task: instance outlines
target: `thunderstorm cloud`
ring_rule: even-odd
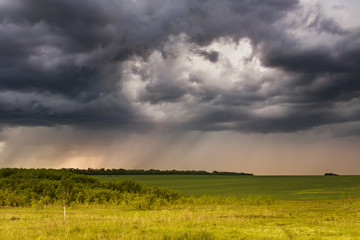
[[[250,132],[292,132],[330,124],[360,121],[360,31],[358,27],[343,26],[330,16],[326,16],[318,7],[312,7],[295,0],[247,1],[217,1],[213,0],[181,1],[154,0],[148,1],[122,1],[18,0],[2,0],[0,6],[0,120],[2,126],[30,126],[79,125],[85,127],[126,128],[134,131],[162,124],[181,128],[207,131],[216,130],[230,130]]]
[[[360,136],[360,23],[357,16],[360,5],[355,1],[340,1],[332,0],[327,3],[295,0],[223,0],[145,0],[0,0],[0,130],[16,128],[72,128],[92,131],[138,133],[160,129],[166,131],[211,133],[221,131],[229,131],[246,134],[284,134],[310,131],[314,134],[329,133],[334,137]]]

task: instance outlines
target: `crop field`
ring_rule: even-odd
[[[337,199],[349,197],[360,197],[360,176],[217,176],[195,175],[113,175],[111,176],[94,176],[101,181],[115,181],[127,179],[133,180],[145,185],[152,186],[156,185],[166,187],[178,191],[187,196],[218,195],[226,196],[231,195],[240,197],[253,196],[258,196],[267,195],[278,199],[289,200],[304,200],[327,199]]]

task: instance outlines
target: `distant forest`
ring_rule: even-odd
[[[162,170],[152,169],[148,170],[138,169],[129,170],[125,169],[106,169],[102,168],[98,169],[88,168],[89,169],[68,168],[63,168],[63,170],[69,171],[73,173],[87,175],[220,175],[253,176],[253,173],[233,172],[229,172],[217,171],[209,172],[201,170],[197,171],[198,170]]]

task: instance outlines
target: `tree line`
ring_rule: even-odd
[[[253,176],[252,173],[235,172],[217,171],[210,172],[202,170],[165,170],[151,169],[147,170],[141,169],[130,169],[130,170],[119,168],[121,169],[109,169],[101,168],[97,169],[91,168],[86,169],[70,168],[64,168],[62,169],[76,174],[89,175],[222,175],[245,176]]]
[[[144,209],[148,209],[173,203],[182,198],[181,194],[172,190],[161,187],[147,187],[133,181],[128,180],[112,182],[102,182],[92,177],[74,173],[67,170],[43,169],[26,169],[4,168],[0,170],[0,206],[38,206],[54,204],[68,205],[73,203],[82,204],[104,204],[108,203],[121,205],[125,208]]]

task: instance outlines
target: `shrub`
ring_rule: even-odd
[[[124,206],[125,208],[146,209],[151,209],[160,206],[164,206],[181,198],[180,194],[169,189],[158,187],[145,187],[136,182],[129,180],[113,182],[100,183],[98,180],[88,176],[74,174],[64,170],[28,169],[0,169],[0,206],[35,206],[37,207],[58,202],[62,204],[69,204],[73,202],[77,203],[96,204],[115,203]]]

